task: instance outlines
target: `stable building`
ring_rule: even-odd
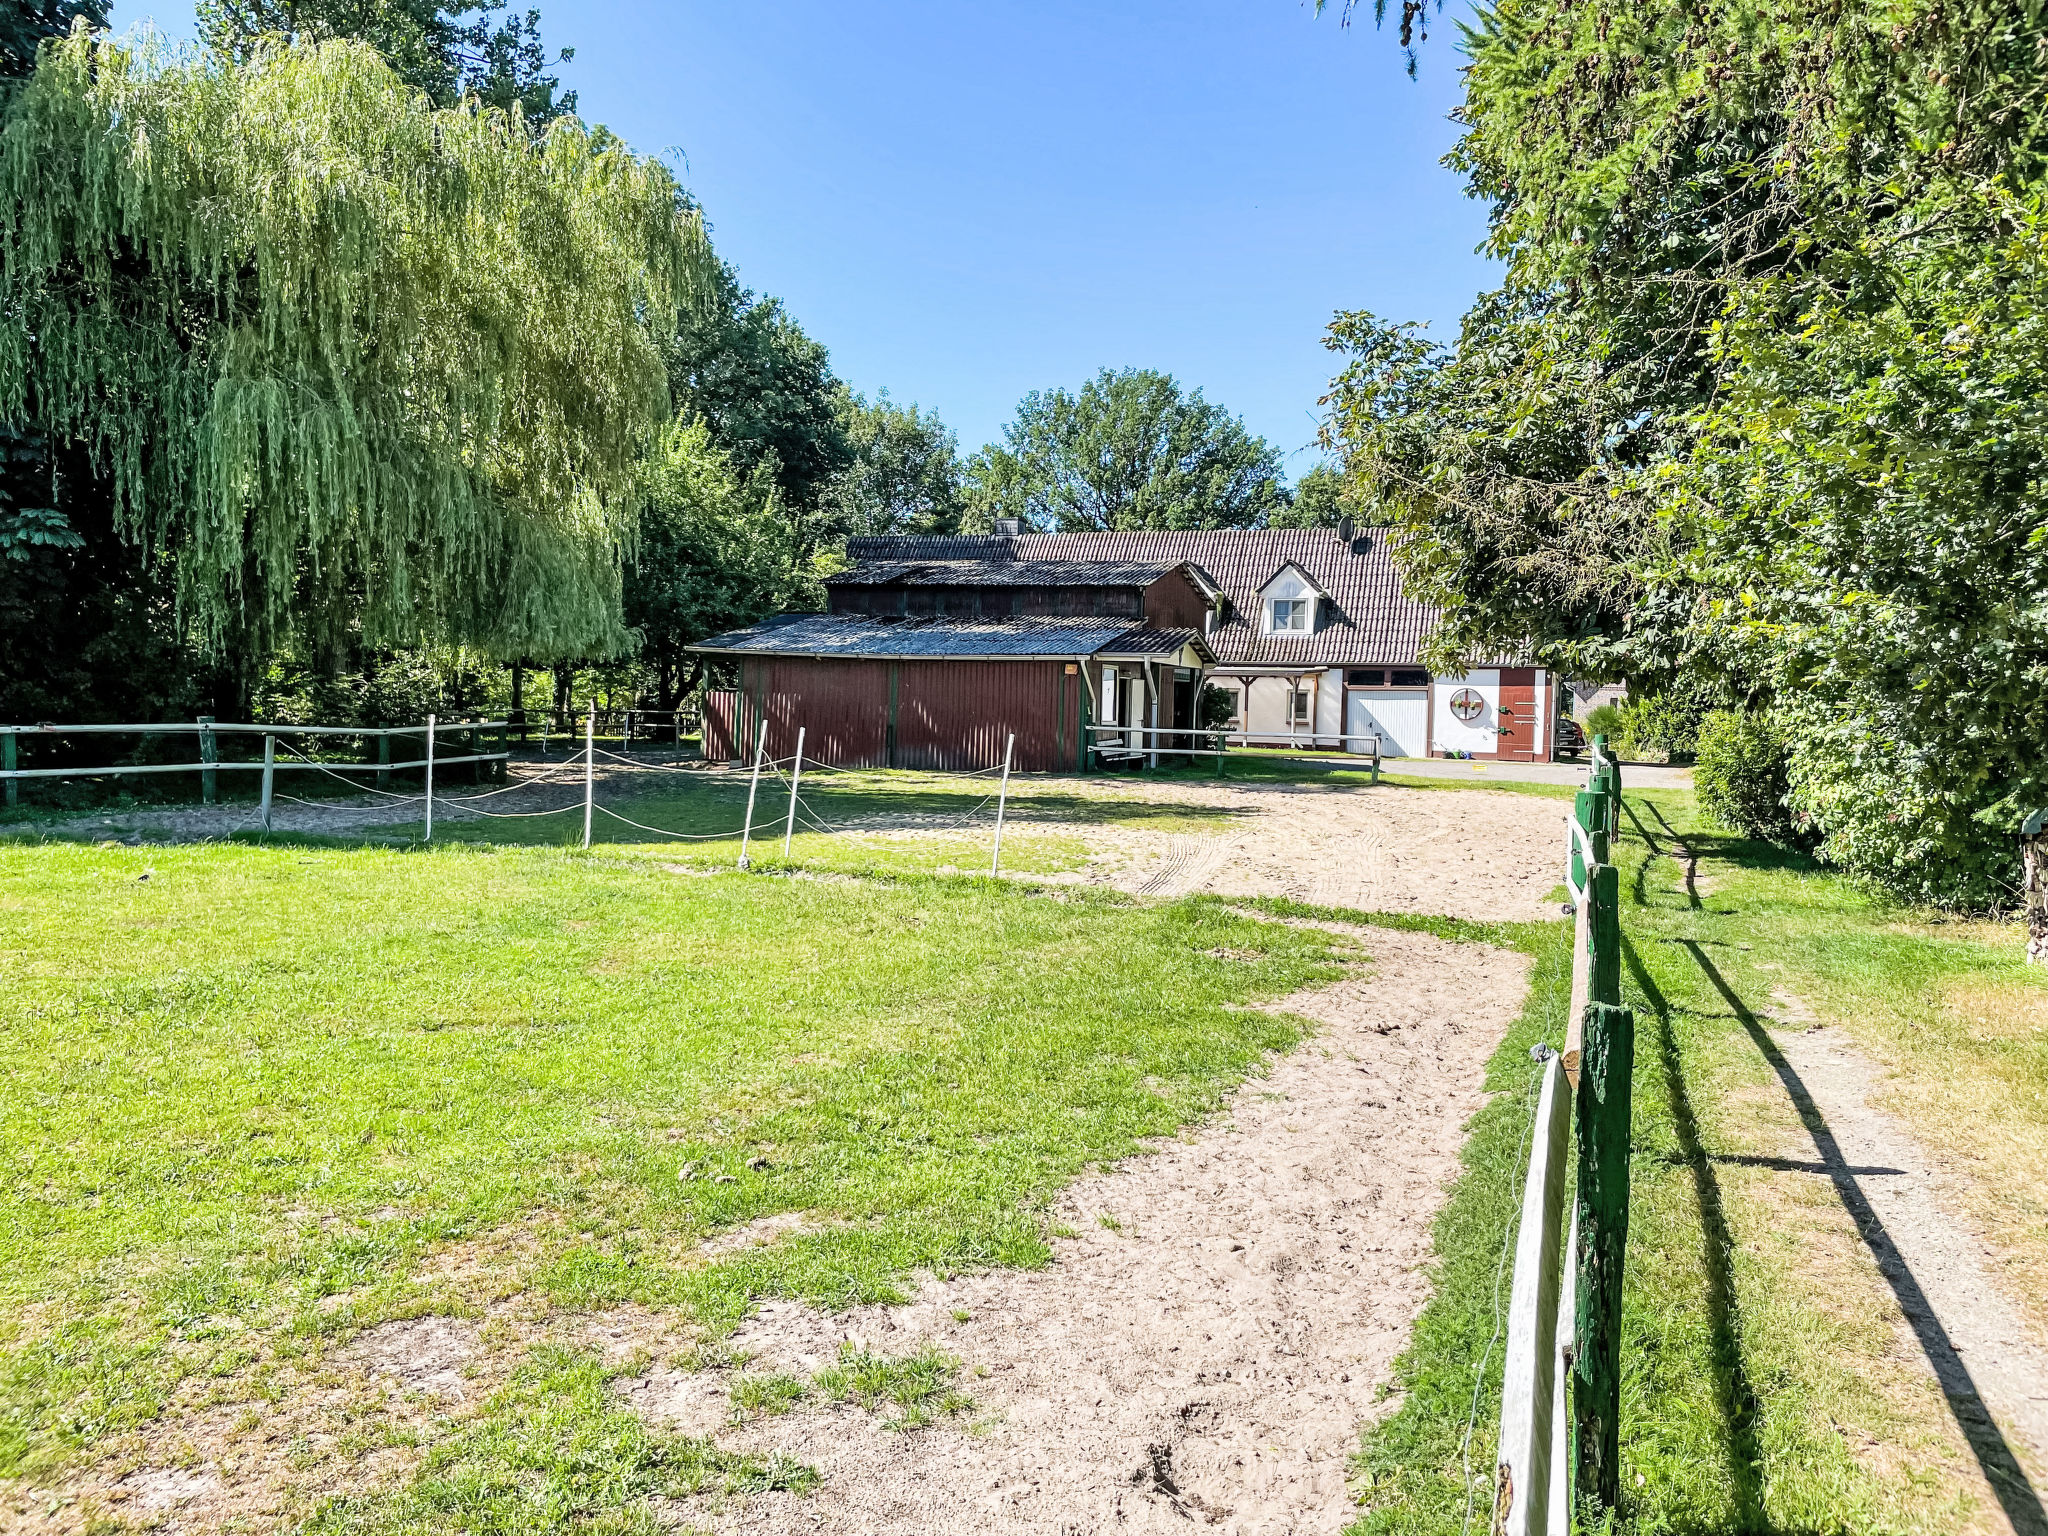
[[[1553,755],[1557,689],[1544,669],[1503,663],[1439,678],[1418,657],[1437,614],[1404,594],[1381,532],[1344,527],[1300,530],[1182,530],[852,538],[849,568],[827,580],[828,612],[784,616],[704,641],[693,650],[729,664],[737,687],[707,696],[706,755],[742,758],[768,722],[770,753],[786,754],[802,724],[808,756],[847,766],[979,768],[1001,760],[1004,738],[1014,732],[1018,768],[1072,769],[1171,750],[1153,731],[1192,731],[1205,682],[1227,690],[1236,707],[1226,731],[1247,743],[1356,751],[1534,761]]]

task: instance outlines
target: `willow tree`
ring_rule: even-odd
[[[211,650],[349,634],[372,646],[451,641],[536,659],[613,654],[629,642],[620,611],[620,567],[635,528],[639,458],[667,417],[666,379],[654,337],[669,335],[710,260],[698,219],[670,175],[567,119],[536,140],[516,116],[468,105],[436,110],[360,43],[264,47],[245,60],[180,57],[80,31],[46,49],[40,69],[7,105],[0,137],[0,420],[24,422],[88,456],[138,561],[169,567],[182,621]]]

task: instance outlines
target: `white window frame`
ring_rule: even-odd
[[[1288,717],[1289,728],[1312,726],[1314,717],[1314,686],[1290,684],[1289,691],[1290,695]]]
[[[1310,597],[1304,596],[1268,598],[1267,603],[1268,632],[1274,634],[1286,634],[1307,633],[1311,626]],[[1280,615],[1284,606],[1289,610],[1289,621],[1282,624]]]

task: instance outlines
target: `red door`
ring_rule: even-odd
[[[1536,668],[1504,668],[1500,670],[1499,723],[1496,757],[1501,761],[1537,761],[1540,738],[1540,722],[1537,715]]]

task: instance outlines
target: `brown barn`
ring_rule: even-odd
[[[1006,739],[1015,734],[1013,765],[1023,771],[1084,768],[1096,715],[1090,684],[1108,667],[1132,679],[1131,703],[1164,728],[1192,727],[1202,672],[1216,659],[1202,635],[1212,621],[1214,585],[1190,562],[966,561],[865,559],[827,581],[828,613],[784,616],[704,641],[693,650],[734,665],[738,687],[707,695],[704,748],[709,757],[739,760],[748,755],[765,720],[771,756],[788,754],[802,726],[807,758],[836,765],[961,770],[1001,763]]]
[[[978,767],[1000,760],[1003,733],[1017,730],[1019,762],[1042,768],[1085,766],[1083,739],[1092,725],[1097,761],[1130,761],[1157,744],[1122,727],[1192,728],[1201,682],[1212,681],[1235,707],[1226,735],[1239,743],[1540,761],[1554,754],[1561,692],[1546,670],[1509,658],[1451,675],[1434,674],[1419,656],[1438,614],[1404,593],[1382,531],[1345,528],[1127,531],[852,538],[853,567],[828,581],[828,614],[785,617],[704,642],[697,650],[738,662],[741,692],[712,695],[705,728],[708,753],[737,758],[767,717],[773,752],[787,753],[800,723],[815,737],[828,719],[833,762]]]

